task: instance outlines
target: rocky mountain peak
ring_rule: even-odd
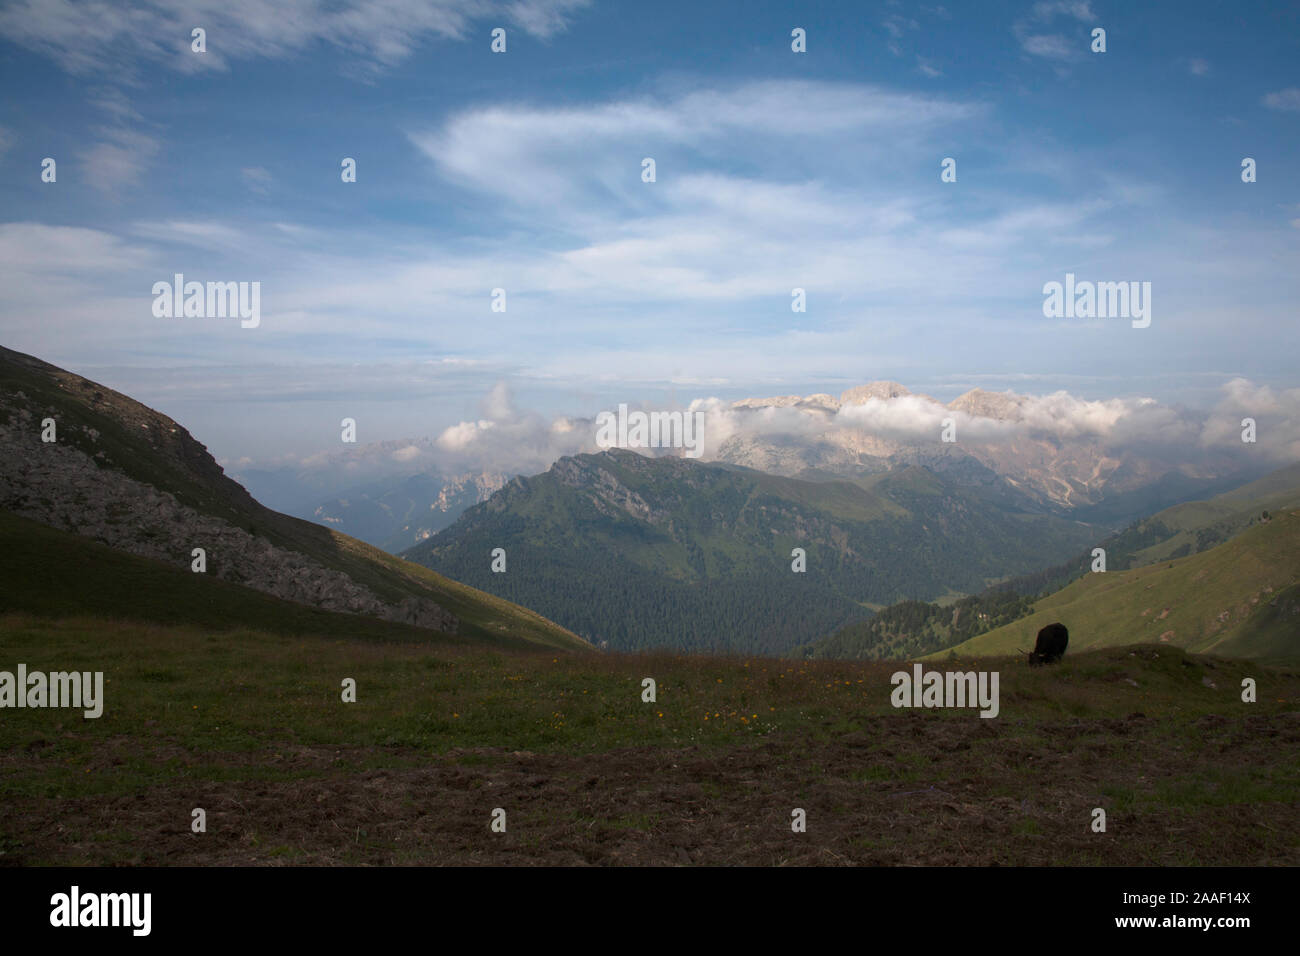
[[[840,405],[852,405],[863,404],[872,399],[888,400],[913,394],[908,389],[899,383],[891,381],[874,381],[867,384],[848,389],[841,394],[839,401]]]
[[[1015,421],[1021,419],[1021,408],[1024,398],[1011,392],[989,392],[977,387],[965,393],[946,405],[950,409],[963,411],[973,416],[981,417],[1004,421]]]

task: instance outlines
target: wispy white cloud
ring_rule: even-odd
[[[901,57],[904,52],[900,42],[906,35],[910,31],[919,29],[920,25],[918,21],[913,18],[897,14],[890,14],[881,22],[890,38],[887,42],[887,47],[893,55]]]
[[[496,19],[543,40],[565,31],[575,13],[590,5],[590,0],[267,0],[155,0],[118,3],[63,0],[17,0],[0,8],[0,36],[51,58],[64,69],[77,75],[104,72],[130,76],[147,60],[184,72],[229,68],[230,61],[285,58],[301,55],[316,43],[326,43],[380,69],[405,61],[428,38],[466,40],[477,24]],[[191,30],[200,26],[207,32],[206,53],[191,50]]]
[[[139,267],[149,261],[149,252],[105,231],[78,227],[49,225],[30,222],[0,223],[0,274],[13,281],[4,283],[11,289],[18,289],[19,275],[31,278],[61,274],[100,274]]]
[[[508,18],[531,35],[546,40],[559,33],[566,31],[573,13],[591,5],[592,0],[515,0],[505,5],[505,12]]]
[[[1032,9],[1032,18],[1041,21],[1047,21],[1059,16],[1071,17],[1082,22],[1090,22],[1096,19],[1088,0],[1048,0],[1048,2],[1037,2]]]
[[[986,105],[943,97],[895,92],[868,86],[805,81],[758,81],[712,90],[567,108],[496,107],[468,110],[453,117],[439,129],[414,131],[409,136],[446,177],[463,186],[501,195],[520,205],[573,210],[567,218],[583,218],[593,196],[622,203],[620,216],[654,204],[654,193],[647,191],[641,179],[641,160],[648,155],[664,166],[660,179],[666,182],[679,177],[671,163],[674,153],[699,157],[714,165],[720,151],[760,158],[789,151],[775,148],[773,137],[795,137],[803,141],[836,139],[841,149],[880,151],[886,133],[892,150],[943,127],[976,119],[987,111]]]
[[[145,133],[124,127],[108,127],[99,129],[100,140],[90,145],[79,154],[83,175],[87,182],[105,194],[112,196],[139,183],[159,149],[159,140]]]
[[[1265,95],[1262,102],[1268,108],[1281,111],[1293,112],[1300,111],[1300,88],[1290,87]]]
[[[1057,33],[1049,35],[1027,35],[1021,38],[1022,48],[1029,54],[1040,57],[1061,60],[1071,60],[1080,58],[1080,54],[1074,42]]]
[[[109,86],[91,88],[88,92],[88,102],[93,106],[109,114],[111,118],[119,124],[143,122],[143,117],[133,106],[130,99],[124,91]]]
[[[1059,65],[1082,59],[1088,46],[1077,36],[1068,36],[1059,32],[1043,32],[1050,29],[1049,24],[1061,18],[1073,19],[1086,24],[1096,19],[1087,0],[1059,0],[1059,2],[1040,2],[1035,4],[1027,17],[1014,23],[1012,29],[1023,50],[1031,56],[1057,61]]]
[[[137,222],[128,228],[132,235],[166,246],[190,246],[226,253],[249,248],[250,238],[245,231],[227,224],[211,221],[166,220]]]
[[[273,179],[272,174],[263,167],[246,167],[241,169],[241,177],[250,190],[259,195],[266,195]]]

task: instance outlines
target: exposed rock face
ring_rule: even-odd
[[[950,402],[947,407],[951,409],[964,411],[973,416],[1003,421],[1017,421],[1021,419],[1021,407],[1024,403],[1023,397],[1007,392],[989,392],[978,387],[967,392]]]
[[[637,519],[656,524],[665,522],[671,517],[666,509],[652,507],[640,493],[627,487],[609,470],[593,463],[600,459],[584,460],[573,457],[559,459],[550,471],[564,484],[591,492],[594,506],[603,513],[613,516],[623,512]],[[648,459],[624,450],[611,450],[608,456],[633,468],[641,468]],[[684,470],[680,464],[673,465],[676,460],[663,459],[663,468],[673,470],[679,478]]]
[[[888,400],[912,394],[905,386],[893,381],[877,381],[849,389],[842,393],[840,397],[840,405],[847,405],[863,404],[873,398],[883,400]]]
[[[735,401],[732,407],[741,408],[788,407],[797,405],[803,402],[803,397],[795,395],[788,396],[777,396],[765,398],[749,398]]]
[[[857,441],[847,440],[858,435],[834,436],[845,440],[835,441],[816,439],[792,440],[779,436],[754,437],[739,435],[728,438],[719,448],[717,459],[772,474],[795,476],[812,470],[843,476],[872,474],[887,471],[891,467],[888,457],[894,451],[893,447],[864,435]]]
[[[796,396],[779,396],[767,398],[749,398],[736,401],[732,403],[732,407],[739,408],[797,407],[806,410],[821,410],[833,412],[839,409],[840,403],[837,399],[825,393],[817,393],[806,397]]]
[[[41,442],[40,419],[45,415],[21,393],[0,396],[0,507],[59,529],[86,536],[109,546],[190,569],[192,548],[205,549],[206,573],[283,599],[335,611],[369,615],[455,634],[458,624],[456,617],[430,600],[412,597],[392,606],[340,571],[329,569],[303,554],[282,548],[231,523],[181,504],[171,495],[103,465],[69,441]],[[70,423],[58,425],[60,438],[75,430],[81,448],[99,438],[94,429]]]
[[[449,478],[435,500],[431,502],[429,508],[445,514],[454,510],[463,510],[464,506],[459,499],[469,497],[473,504],[481,503],[503,487],[508,479],[503,473],[489,471],[484,471],[477,473],[471,473]],[[427,532],[422,537],[428,537]]]

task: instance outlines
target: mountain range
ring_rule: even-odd
[[[895,382],[875,382],[844,391],[837,399],[825,394],[744,399],[730,405],[727,436],[715,451],[715,459],[781,475],[853,477],[919,465],[1024,509],[1035,507],[1092,522],[1122,523],[1181,500],[1190,500],[1232,487],[1275,466],[1228,444],[1211,447],[1188,438],[1199,423],[1194,416],[1147,402],[1080,402],[1063,393],[1041,398],[975,388],[944,404]],[[943,442],[940,432],[944,421],[951,423],[953,441]],[[1118,426],[1125,421],[1132,434],[1126,436]]]
[[[1212,451],[1184,464],[1161,445],[1118,452],[1059,438],[922,445],[842,428],[740,429],[707,461],[618,449],[562,456],[538,475],[442,469],[411,442],[367,447],[337,472],[360,483],[313,508],[316,522],[285,515],[258,502],[178,422],[110,389],[21,353],[0,349],[0,537],[4,544],[0,608],[40,614],[81,613],[231,627],[274,623],[283,631],[579,649],[600,646],[848,657],[912,657],[933,653],[989,654],[1023,646],[1046,618],[1066,619],[1078,647],[1150,640],[1241,656],[1296,656],[1300,464],[1247,481],[1265,463]],[[743,400],[728,407],[744,415],[830,416],[861,407],[876,415],[889,402],[931,402],[892,383],[877,383],[840,395]],[[987,422],[1025,416],[1025,403],[1012,395],[966,394],[950,410]],[[414,467],[399,483],[352,466],[367,458]],[[403,558],[328,526],[360,528]],[[1097,545],[1108,554],[1105,574],[1088,571]],[[1133,509],[1141,516],[1122,526],[1114,518]]]
[[[995,580],[1061,561],[1101,533],[1095,527],[1053,515],[1016,510],[915,465],[854,480],[810,480],[773,475],[742,467],[612,449],[603,453],[562,458],[544,475],[515,478],[489,500],[466,511],[453,525],[404,553],[406,558],[537,610],[589,639],[625,649],[664,646],[700,650],[739,650],[784,653],[904,597],[925,598],[981,590]],[[496,548],[505,551],[506,571],[492,570],[490,558]],[[805,552],[806,571],[795,570],[797,548]]]
[[[1237,418],[1196,413],[1143,399],[1083,401],[1062,393],[1037,397],[975,388],[944,404],[895,382],[872,382],[840,393],[692,402],[691,408],[705,416],[703,460],[804,480],[855,479],[920,466],[1009,511],[1049,513],[1115,529],[1176,503],[1204,498],[1258,477],[1289,460],[1241,443],[1225,430]],[[234,474],[258,499],[288,513],[329,526],[396,553],[450,526],[464,509],[484,501],[511,477],[539,473],[561,458],[598,451],[594,420],[526,418],[506,407],[500,421],[464,422],[437,436],[348,446],[296,462],[260,466],[241,461]],[[638,449],[657,458],[675,455],[672,449]],[[943,441],[944,421],[951,425],[950,441]]]

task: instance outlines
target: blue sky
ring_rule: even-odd
[[[307,453],[337,442],[341,416],[356,417],[363,442],[431,434],[474,415],[498,382],[539,412],[592,415],[619,402],[838,391],[879,378],[947,399],[971,387],[1210,404],[1228,379],[1295,388],[1300,282],[1300,16],[1294,3],[840,3],[372,2],[89,4],[33,1],[0,6],[0,343],[82,372],[174,415],[223,458]],[[262,283],[262,323],[153,317],[151,286],[179,271],[189,279]],[[1044,318],[1042,286],[1070,272],[1086,280],[1152,282],[1152,322]],[[190,51],[191,27],[207,29],[207,53]],[[357,183],[340,182],[342,157],[357,159]],[[791,28],[807,30],[807,54],[790,51]],[[942,158],[957,159],[957,183],[940,182]],[[57,159],[57,183],[40,182],[41,160]],[[1242,157],[1257,160],[1258,182],[1241,182]],[[806,289],[808,312],[790,312],[793,287]],[[507,52],[490,52],[492,28],[506,29]],[[1106,29],[1106,53],[1089,51],[1093,28]],[[642,158],[655,158],[657,182],[641,182]],[[495,287],[507,290],[507,312],[489,310]]]

